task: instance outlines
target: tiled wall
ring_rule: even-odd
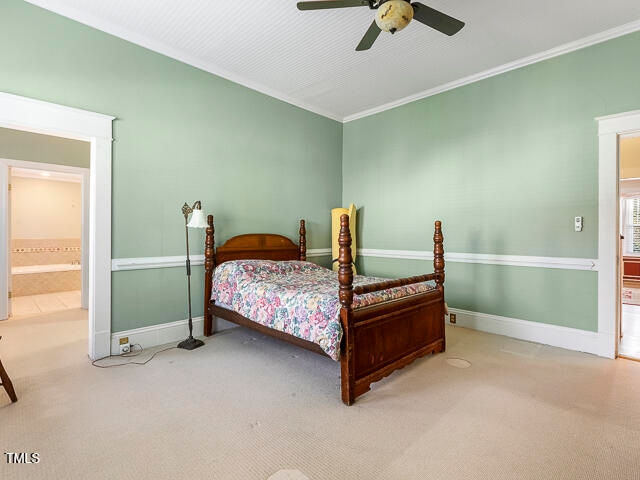
[[[12,297],[50,293],[65,291],[73,291],[81,289],[81,273],[79,269],[74,271],[67,271],[12,275]]]
[[[80,264],[81,256],[80,239],[11,239],[11,261],[12,267],[17,266],[63,264]],[[66,271],[12,275],[12,296],[19,296],[77,290],[81,290],[81,273],[79,269],[72,271]]]
[[[81,243],[80,239],[11,239],[11,266],[41,265],[58,264],[69,264],[81,262]]]

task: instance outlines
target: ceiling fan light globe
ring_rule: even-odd
[[[405,0],[388,0],[377,9],[375,20],[379,28],[384,31],[394,33],[401,30],[407,26],[413,18],[413,9],[409,2]]]

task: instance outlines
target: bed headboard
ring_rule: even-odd
[[[257,233],[238,235],[229,239],[215,250],[214,257],[214,267],[229,260],[250,259],[281,260],[306,260],[306,236],[305,221],[300,219],[299,240],[299,246],[283,235],[273,234]],[[208,220],[212,242],[214,232],[212,215]],[[206,235],[209,237],[209,230]]]
[[[274,234],[243,234],[231,238],[222,245],[218,247],[215,256],[217,265],[230,260],[249,259],[282,260],[299,260],[299,247],[286,237]]]
[[[214,238],[215,232],[213,215],[208,215],[207,220],[208,226],[206,230],[205,245],[204,316],[205,314],[204,333],[207,337],[212,334],[212,317],[210,309],[210,303],[213,271],[217,265],[230,260],[251,259],[280,260],[306,260],[306,234],[305,221],[300,219],[299,238],[299,244],[297,245],[287,237],[275,234],[245,234],[232,237],[216,249]]]

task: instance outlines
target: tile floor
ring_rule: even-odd
[[[81,293],[78,289],[77,291],[71,291],[25,296],[14,297],[12,300],[12,317],[17,317],[31,315],[35,315],[69,309],[76,309],[81,307]]]
[[[623,334],[619,344],[619,354],[623,356],[640,360],[640,305],[624,304],[622,306],[622,332]]]

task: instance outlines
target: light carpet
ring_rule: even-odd
[[[638,479],[640,475],[640,362],[612,360],[455,327],[447,327],[447,352],[423,358],[377,383],[350,408],[341,404],[339,365],[332,360],[237,327],[205,339],[207,345],[194,351],[173,349],[158,354],[147,364],[102,369],[91,366],[86,357],[86,324],[79,310],[64,318],[60,314],[0,322],[0,355],[15,385],[19,401],[13,405],[0,389],[0,452],[39,452],[38,464],[8,464],[0,457],[0,479],[268,479],[279,480],[376,479]],[[136,362],[149,357],[158,347],[135,358]],[[124,359],[111,358],[100,364],[118,363]]]

